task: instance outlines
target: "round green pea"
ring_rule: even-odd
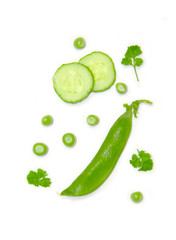
[[[48,147],[43,143],[36,143],[35,145],[34,143],[33,150],[33,151],[36,155],[41,156],[45,155],[48,151]]]
[[[99,122],[99,118],[97,116],[93,115],[89,115],[87,118],[87,123],[92,126],[97,125]]]
[[[131,197],[132,201],[136,202],[137,203],[141,202],[143,198],[143,196],[141,192],[135,192],[131,194]]]
[[[62,140],[65,145],[69,147],[73,147],[71,146],[75,145],[76,140],[75,136],[71,133],[67,133],[63,135]]]
[[[127,88],[126,84],[120,82],[116,84],[116,90],[119,92],[117,93],[123,94],[127,92]]]
[[[51,115],[47,115],[43,117],[41,121],[43,125],[48,126],[52,124],[53,124],[53,117]]]
[[[79,37],[75,39],[73,45],[74,43],[74,47],[78,49],[81,49],[85,47],[86,45],[86,43],[84,39],[85,38]]]

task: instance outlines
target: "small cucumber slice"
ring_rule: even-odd
[[[94,78],[94,86],[92,91],[96,92],[103,91],[110,88],[114,83],[115,81],[116,73],[113,61],[112,60],[108,55],[102,52],[96,51],[85,56],[78,61],[83,64],[89,68],[93,74]]]
[[[91,72],[87,67],[80,63],[70,63],[68,64],[64,64],[59,68],[58,68],[53,77],[53,86],[56,92],[63,101],[70,103],[75,103],[81,101],[87,97],[91,91],[93,87],[94,81],[93,76]]]

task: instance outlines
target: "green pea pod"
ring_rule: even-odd
[[[152,102],[145,100],[138,100],[131,103],[131,105],[125,104],[126,110],[124,114],[119,117],[111,128],[106,137],[99,150],[93,159],[90,163],[85,169],[73,182],[68,188],[61,192],[61,195],[72,196],[74,197],[86,195],[92,192],[98,188],[109,176],[113,170],[126,144],[131,132],[132,124],[132,119],[133,113],[136,118],[138,109],[140,103],[144,102],[152,105]]]

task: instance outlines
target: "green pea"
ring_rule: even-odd
[[[131,198],[133,201],[137,203],[142,201],[143,197],[142,193],[140,192],[135,192],[131,194]]]
[[[33,150],[33,151],[36,155],[41,156],[45,155],[48,151],[48,147],[43,143],[36,143],[35,145],[34,143]]]
[[[76,140],[75,136],[71,133],[66,133],[65,135],[64,133],[62,140],[63,142],[66,146],[71,147],[75,144]]]
[[[84,39],[85,38],[79,37],[75,39],[74,42],[74,47],[78,49],[81,49],[85,47],[86,45],[86,43]]]
[[[89,115],[87,118],[87,123],[92,126],[97,125],[99,122],[99,118],[97,116],[93,115]]]
[[[41,121],[43,125],[48,126],[52,124],[53,124],[53,119],[51,115],[47,115],[43,117]]]
[[[126,84],[120,82],[116,84],[116,90],[119,92],[117,93],[123,94],[127,92],[127,88]]]

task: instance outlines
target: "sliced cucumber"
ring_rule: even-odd
[[[56,92],[64,102],[75,103],[81,101],[86,98],[91,91],[93,87],[94,81],[93,76],[91,72],[87,67],[80,63],[71,63],[67,64],[63,64],[60,68],[58,68],[53,77],[53,85]]]
[[[94,78],[94,86],[92,91],[96,92],[103,91],[110,88],[113,84],[115,81],[116,73],[113,61],[112,60],[108,55],[102,52],[96,51],[85,56],[78,61],[83,64],[89,68],[93,74]]]

